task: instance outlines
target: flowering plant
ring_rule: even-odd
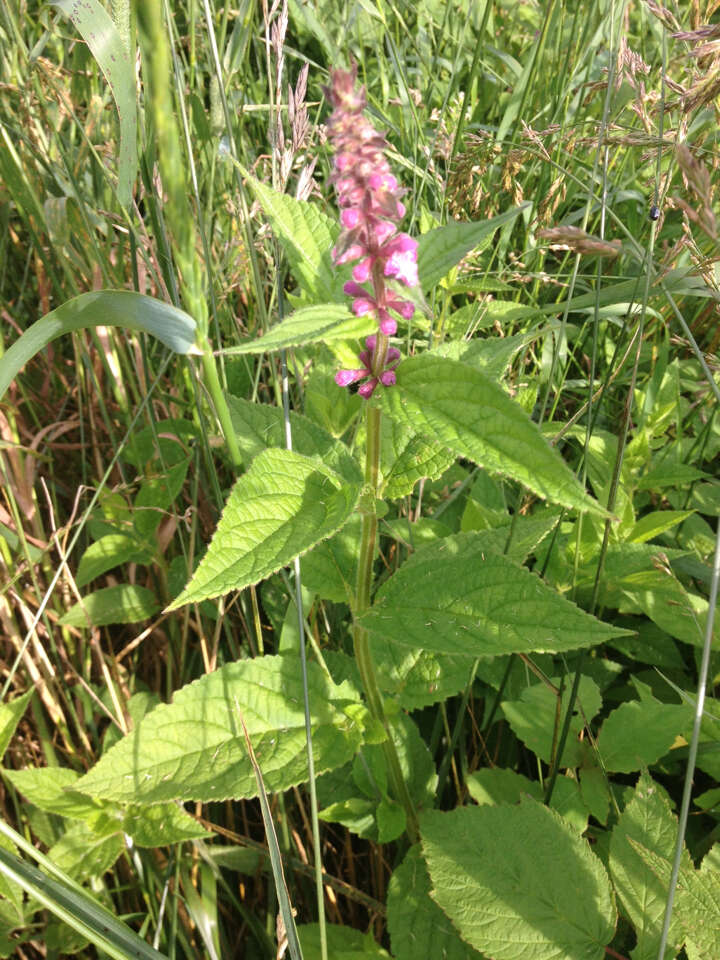
[[[367,103],[364,87],[356,87],[357,69],[355,65],[349,70],[332,70],[326,94],[334,109],[328,123],[328,136],[336,152],[331,180],[335,186],[341,211],[342,232],[333,250],[333,259],[337,265],[357,261],[352,271],[352,279],[345,284],[344,292],[353,298],[352,311],[359,316],[371,313],[378,321],[378,336],[367,337],[365,350],[360,354],[361,368],[339,370],[335,381],[342,387],[364,380],[357,393],[368,399],[379,383],[386,387],[395,384],[395,369],[400,357],[399,351],[388,346],[388,340],[397,330],[396,314],[407,320],[413,316],[414,304],[388,288],[388,277],[409,288],[418,285],[417,258],[418,242],[405,233],[398,232],[398,225],[407,211],[400,199],[405,192],[391,172],[385,153],[388,147],[385,136],[373,127],[364,114]]]

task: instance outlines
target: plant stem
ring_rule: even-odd
[[[354,615],[353,637],[355,657],[370,712],[373,718],[381,723],[387,735],[383,745],[392,793],[405,809],[407,824],[407,834],[412,843],[418,842],[419,836],[417,814],[403,772],[387,718],[371,652],[368,631],[358,624],[358,617],[369,608],[372,582],[372,571],[377,541],[377,517],[373,509],[363,515]],[[382,416],[380,409],[368,402],[367,407],[366,428],[367,434],[365,476],[366,486],[376,499],[378,485]]]
[[[215,362],[209,342],[204,335],[198,335],[202,352],[203,380],[212,400],[234,468],[238,473],[242,466],[242,458],[233,427],[229,409],[219,379]]]

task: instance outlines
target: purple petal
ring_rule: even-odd
[[[376,387],[378,382],[377,378],[373,378],[360,386],[358,389],[358,394],[366,399],[370,397],[374,391]]]
[[[391,370],[387,370],[382,373],[380,377],[380,381],[385,387],[390,386],[396,384],[396,376],[395,372]]]
[[[358,369],[352,370],[348,369],[344,369],[338,371],[335,375],[335,381],[338,386],[342,387],[346,387],[355,382],[367,376],[367,370],[363,369]]]

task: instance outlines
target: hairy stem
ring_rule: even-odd
[[[383,745],[392,793],[405,809],[408,837],[414,844],[419,838],[417,814],[402,770],[386,713],[371,652],[368,632],[358,624],[358,617],[370,607],[370,597],[372,582],[372,571],[377,542],[377,517],[374,511],[368,511],[363,517],[354,614],[355,620],[353,635],[355,657],[371,715],[384,726],[386,737]],[[377,497],[382,417],[380,409],[368,403],[366,424],[367,430],[365,482],[372,494]]]

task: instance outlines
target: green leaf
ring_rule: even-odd
[[[396,499],[410,494],[419,480],[425,478],[435,480],[454,462],[455,455],[445,447],[404,429],[402,437],[396,443],[394,460],[384,480],[380,493],[383,498]]]
[[[677,525],[683,522],[695,512],[694,510],[662,510],[649,513],[640,518],[628,534],[628,541],[635,543],[643,543],[656,537]]]
[[[126,208],[130,203],[137,166],[137,157],[135,65],[131,61],[129,53],[110,16],[98,0],[83,0],[82,4],[75,0],[53,0],[53,4],[71,21],[86,43],[107,81],[116,104],[120,125],[120,141],[118,167],[118,201]]]
[[[397,369],[397,386],[382,392],[380,401],[389,416],[409,425],[413,431],[490,470],[518,481],[537,494],[567,507],[582,509],[605,517],[605,511],[582,488],[573,473],[555,449],[549,445],[521,407],[508,397],[501,387],[487,378],[482,372],[464,364],[427,353],[404,361]]]
[[[350,927],[331,924],[326,924],[328,955],[333,960],[390,960],[390,955],[377,944],[370,933],[363,933]],[[318,924],[304,924],[296,927],[303,954],[303,960],[321,960],[320,933]]]
[[[377,330],[377,321],[370,315],[355,317],[344,304],[328,303],[298,309],[281,322],[270,329],[264,336],[222,351],[227,355],[254,353],[263,353],[322,342],[326,343],[338,340],[359,339]]]
[[[357,576],[357,565],[361,535],[361,517],[353,516],[339,532],[329,539],[318,544],[304,557],[302,567],[302,581],[304,586],[313,593],[323,599],[347,603],[354,595]]]
[[[19,723],[35,690],[33,687],[20,696],[11,701],[0,704],[0,759],[3,757]]]
[[[111,569],[129,562],[147,564],[152,561],[152,556],[148,550],[130,537],[120,534],[107,534],[92,544],[82,555],[75,578],[76,585],[81,588]]]
[[[609,869],[622,908],[632,922],[637,938],[637,944],[632,954],[633,960],[657,960],[667,896],[667,887],[639,854],[631,840],[651,849],[668,860],[673,858],[678,826],[664,791],[645,773],[638,780],[634,794],[613,829],[610,841]],[[676,943],[676,948],[669,947],[665,954],[665,960],[675,956],[680,946],[678,923],[675,916],[671,928],[671,943]],[[685,868],[692,868],[687,851],[683,851]]]
[[[286,449],[286,441],[284,417],[282,409],[265,404],[254,403],[234,396],[227,396],[231,417],[243,458],[248,462],[267,448]],[[343,443],[337,440],[314,422],[291,410],[290,419],[294,451],[307,457],[316,459],[338,473],[350,484],[354,486],[363,483],[363,474],[359,464]]]
[[[197,602],[257,583],[338,530],[350,518],[359,497],[360,484],[348,484],[336,473],[316,460],[288,450],[268,449],[256,457],[247,473],[236,482],[227,501],[214,536],[188,587],[166,609],[171,610],[191,602]]]
[[[466,782],[470,795],[479,805],[504,803],[509,804],[519,803],[524,797],[531,797],[539,802],[543,800],[543,790],[539,783],[511,770],[496,767],[482,769],[467,777]],[[587,828],[588,811],[582,800],[578,786],[575,780],[568,777],[558,777],[552,795],[551,807],[567,821],[579,834]]]
[[[153,298],[130,291],[105,290],[84,293],[66,302],[33,324],[10,346],[0,362],[0,401],[17,373],[40,351],[61,335],[84,328],[99,326],[118,326],[151,334],[171,349],[180,354],[200,353],[194,344],[195,320],[180,309]]]
[[[469,682],[471,673],[471,662],[468,657],[445,655],[424,649],[402,647],[388,640],[381,633],[371,636],[371,649],[381,690],[392,696],[404,710],[415,710],[446,699],[464,689]]]
[[[502,226],[513,221],[530,204],[524,204],[487,220],[471,222],[452,222],[429,231],[420,237],[418,243],[418,272],[422,289],[428,291],[447,275],[467,254],[478,248],[483,249],[489,245],[496,230]]]
[[[177,804],[170,802],[154,805],[130,805],[122,822],[122,830],[129,835],[138,847],[153,847],[166,846],[183,841],[213,836],[212,832],[206,829]]]
[[[145,587],[128,584],[121,584],[114,586],[100,589],[88,595],[74,605],[60,618],[59,623],[64,626],[83,627],[100,626],[141,622],[154,616],[161,607],[156,594]]]
[[[288,259],[293,276],[305,294],[314,302],[337,302],[343,299],[342,283],[332,261],[331,250],[339,232],[339,226],[312,203],[298,200],[274,190],[250,175],[246,180],[257,198],[270,224]]]
[[[395,869],[389,882],[387,900],[387,921],[393,953],[398,960],[483,960],[472,947],[462,941],[455,928],[435,902],[430,898],[431,886],[429,874],[422,858],[419,844],[409,850],[401,864]]]
[[[557,695],[543,683],[537,683],[524,689],[519,700],[509,700],[502,703],[503,712],[516,736],[544,762],[549,763],[552,754],[556,717],[564,718],[569,704],[571,688],[566,684],[559,710]],[[588,724],[601,708],[602,700],[597,684],[590,677],[582,676],[580,683],[576,704],[561,762],[563,767],[576,767],[582,765],[588,749],[587,744],[579,739],[587,719]],[[560,683],[560,678],[554,677],[550,679],[557,688]]]
[[[58,767],[30,768],[22,770],[3,770],[3,774],[24,797],[37,807],[48,812],[75,819],[82,819],[101,810],[102,806],[92,799],[73,789],[80,775],[71,769]]]
[[[630,773],[651,765],[670,750],[674,742],[692,720],[692,708],[684,705],[666,704],[654,699],[647,699],[642,702],[625,702],[613,711],[604,722],[597,739],[597,748],[605,769],[617,773]]]
[[[268,791],[282,791],[307,779],[302,681],[295,658],[263,657],[228,664],[177,691],[172,703],[159,705],[141,721],[139,727],[110,749],[78,783],[78,789],[96,797],[122,802],[156,803],[175,799],[209,801],[256,796],[257,784],[239,720],[243,715]],[[312,662],[308,669],[315,760],[318,773],[345,764],[356,751],[361,740],[363,711],[348,685],[337,686]]]
[[[448,813],[434,811],[421,817],[422,849],[429,869],[433,896],[468,943],[497,960],[601,960],[614,934],[616,917],[611,888],[602,864],[591,852],[588,845],[558,815],[532,800],[525,800],[518,806],[506,805],[460,808]]]
[[[111,868],[124,849],[123,836],[119,831],[109,835],[99,835],[84,821],[76,821],[68,828],[59,841],[49,849],[48,856],[58,868],[71,877],[82,881],[94,877],[100,877]]]
[[[502,556],[485,552],[480,534],[469,533],[452,536],[418,550],[379,588],[373,607],[359,619],[369,631],[395,643],[420,649],[477,657],[523,652],[544,651],[554,652],[592,646],[626,631],[600,622],[552,590],[540,578]]]
[[[449,340],[433,350],[433,354],[455,360],[479,369],[491,380],[498,381],[503,377],[513,356],[525,346],[542,335],[543,331],[534,330],[528,333],[504,337],[493,336],[484,339],[480,338]]]

